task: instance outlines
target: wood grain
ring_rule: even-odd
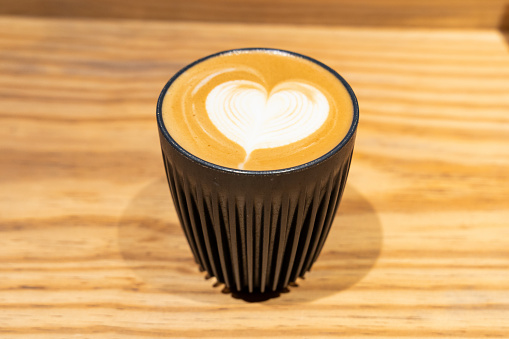
[[[507,337],[509,330],[509,75],[509,48],[498,31],[405,29],[329,28],[266,25],[137,21],[99,21],[0,17],[0,219],[0,333],[2,338],[275,338],[373,337],[446,338]],[[167,79],[182,66],[202,56],[224,49],[247,46],[280,47],[313,56],[338,70],[352,85],[360,101],[361,121],[347,190],[324,251],[308,276],[284,293],[256,297],[233,295],[198,271],[178,224],[166,185],[154,114],[157,96]]]
[[[365,0],[247,0],[240,1],[232,0],[147,0],[143,1],[123,0],[90,0],[85,4],[79,0],[0,0],[0,14],[31,16],[43,16],[73,18],[114,18],[156,20],[183,20],[217,22],[291,24],[356,26],[369,27],[390,26],[394,27],[479,28],[489,28],[506,27],[507,21],[506,13],[509,7],[507,0],[429,0],[425,1],[413,0],[393,0],[389,1]]]

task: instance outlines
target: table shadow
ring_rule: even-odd
[[[126,263],[133,271],[139,279],[136,289],[152,293],[166,293],[203,302],[223,304],[228,295],[235,300],[246,302],[294,303],[308,302],[341,292],[357,284],[372,268],[380,254],[382,243],[382,229],[380,221],[372,205],[351,185],[347,185],[341,204],[324,247],[320,256],[306,276],[284,290],[260,294],[230,292],[225,286],[198,269],[177,218],[165,178],[160,178],[149,183],[134,196],[125,210],[118,224],[118,242],[120,251]]]

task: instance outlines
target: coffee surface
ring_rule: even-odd
[[[348,132],[353,118],[353,104],[347,89],[333,74],[312,61],[280,51],[245,50],[231,52],[207,59],[192,66],[175,79],[165,95],[162,106],[162,115],[165,126],[172,138],[190,153],[206,161],[225,167],[248,170],[271,170],[287,168],[306,163],[322,156],[338,145]]]

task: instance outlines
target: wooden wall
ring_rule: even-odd
[[[89,1],[79,0],[0,0],[0,15],[101,18],[112,18],[227,22],[301,24],[320,25],[407,27],[494,28],[507,27],[509,0],[390,0],[386,1],[372,0],[210,0],[93,0]],[[310,2],[317,6],[309,6]]]

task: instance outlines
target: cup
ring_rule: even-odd
[[[195,260],[200,269],[208,272],[232,291],[253,292],[269,292],[283,289],[309,271],[321,252],[333,221],[345,187],[350,166],[359,116],[358,104],[354,93],[346,81],[332,69],[316,60],[293,52],[275,50],[312,61],[335,76],[347,90],[353,104],[353,120],[347,133],[340,143],[327,153],[311,161],[294,167],[275,170],[253,171],[223,167],[198,158],[179,145],[168,132],[162,117],[162,103],[166,93],[174,81],[189,68],[208,59],[231,51],[224,51],[201,59],[185,67],[169,80],[159,96],[156,113],[163,158],[169,187],[179,220]],[[273,51],[273,49],[255,49]]]

